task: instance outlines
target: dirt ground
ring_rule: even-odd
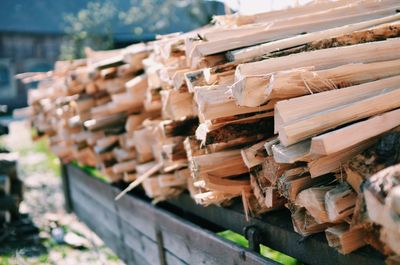
[[[123,264],[86,225],[80,222],[75,215],[66,213],[64,209],[64,205],[58,159],[48,151],[46,140],[35,142],[31,141],[31,130],[28,123],[21,121],[15,121],[10,124],[10,134],[0,139],[0,144],[5,145],[8,149],[19,153],[19,178],[25,183],[24,199],[20,206],[20,212],[28,215],[40,232],[23,236],[18,241],[19,245],[11,247],[0,242],[0,265],[13,264],[23,265],[28,264],[53,264],[68,265],[87,264],[116,265]]]

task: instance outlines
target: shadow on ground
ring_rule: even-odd
[[[34,224],[27,214],[23,214],[16,220],[8,224],[4,224],[0,231],[0,256],[13,256],[34,257],[38,257],[43,255],[47,255],[47,249],[43,243],[39,235],[40,230]]]
[[[64,201],[61,182],[59,160],[49,151],[48,140],[44,138],[34,142],[31,139],[31,130],[28,123],[23,121],[15,121],[10,123],[10,132],[8,136],[0,138],[0,147],[5,146],[12,151],[18,153],[18,176],[24,183],[23,200],[20,205],[19,210],[22,215],[16,222],[6,227],[0,228],[0,265],[26,265],[46,264],[53,265],[87,264],[94,265],[119,265],[123,264],[103,242],[84,224],[80,222],[74,214],[67,213],[64,208]]]

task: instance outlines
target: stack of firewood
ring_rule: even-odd
[[[70,62],[64,61],[57,62],[52,76],[41,81],[37,90],[31,91],[29,99],[35,115],[33,121],[38,131],[49,135],[52,150],[64,161],[75,160],[82,164],[99,167],[112,181],[117,181],[135,169],[133,163],[126,162],[135,159],[135,154],[125,139],[127,138],[125,126],[128,115],[132,113],[138,114],[146,112],[143,105],[146,88],[146,81],[143,76],[143,67],[142,60],[148,56],[147,48],[143,43],[120,50],[98,52],[88,51],[87,59],[78,60]]]
[[[239,14],[216,17],[214,25],[186,33],[161,36],[154,42],[132,46],[125,49],[103,52],[88,51],[87,59],[70,62],[59,62],[49,81],[44,79],[30,97],[34,113],[33,122],[38,130],[50,136],[53,150],[66,161],[73,159],[83,164],[98,166],[113,181],[124,180],[131,183],[125,192],[141,184],[148,195],[158,201],[177,195],[187,187],[198,204],[225,204],[240,196],[246,213],[258,214],[286,207],[291,211],[294,230],[304,236],[325,231],[329,244],[343,253],[348,253],[368,243],[389,255],[398,253],[399,178],[397,167],[378,171],[399,162],[399,150],[379,147],[395,140],[400,123],[400,15],[396,13],[400,7],[398,0],[353,0],[316,2],[291,9],[245,16]]]

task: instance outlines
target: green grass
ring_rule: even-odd
[[[49,258],[48,255],[41,255],[40,257],[39,255],[38,261],[39,263],[37,264],[42,264],[47,263]]]
[[[11,255],[2,255],[4,256],[0,256],[0,265],[12,265],[11,261],[10,263]]]
[[[0,149],[5,149],[6,148],[5,139],[4,141],[4,136],[0,136]],[[0,264],[1,265],[1,262]]]
[[[285,265],[294,265],[298,264],[296,259],[295,259],[280,252],[274,250],[266,246],[262,245],[260,245],[260,254],[263,256]],[[220,232],[216,234],[243,247],[248,248],[249,246],[248,240],[243,236],[230,230],[225,230],[227,231]]]
[[[72,164],[78,167],[87,173],[91,176],[95,177],[105,182],[108,182],[107,177],[102,174],[99,170],[94,167],[83,165],[79,163],[76,161],[72,161]]]
[[[110,250],[110,253],[107,253],[107,260],[110,261],[118,261],[120,260],[118,256],[113,253],[112,254]]]
[[[60,176],[61,174],[60,160],[54,154],[50,149],[49,140],[47,137],[43,137],[35,141],[34,141],[32,146],[25,147],[19,150],[15,150],[22,156],[27,156],[33,153],[40,153],[45,155],[45,159],[37,164],[28,166],[28,170],[42,171],[46,171],[51,170],[56,176]]]
[[[60,165],[60,161],[49,148],[49,141],[47,137],[43,137],[33,143],[33,148],[29,148],[28,150],[22,150],[19,152],[23,155],[24,151],[30,153],[28,152],[40,153],[44,154],[46,158],[41,164],[42,167],[43,165],[43,169],[50,169],[56,176],[60,176],[61,172]]]
[[[24,170],[31,171],[47,171],[50,169],[56,176],[60,176],[61,171],[59,159],[51,151],[49,147],[49,140],[47,137],[43,137],[32,143],[32,145],[21,147],[23,148],[13,149],[6,145],[6,142],[3,135],[3,137],[0,137],[0,147],[5,147],[13,152],[18,152],[21,157],[28,156],[31,154],[41,153],[45,156],[44,160],[34,164],[25,166]],[[32,129],[32,135],[35,133]]]

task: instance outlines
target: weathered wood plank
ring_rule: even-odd
[[[100,229],[99,233],[104,236],[114,249],[126,248],[127,242],[130,248],[133,240],[138,240],[146,245],[143,253],[151,253],[155,248],[149,243],[157,241],[157,234],[161,233],[165,258],[171,264],[276,264],[276,263],[215,236],[216,235],[170,213],[133,196],[127,195],[114,204],[116,208],[110,213],[118,222],[120,227],[116,229]],[[108,207],[99,207],[100,197],[106,197],[114,203],[113,197],[118,193],[118,189],[90,176],[76,168],[69,174],[71,182],[79,180],[72,185],[72,197],[77,198],[74,202],[74,209],[77,204],[77,214],[86,216],[85,221],[91,223],[90,227],[100,227],[109,226],[107,214],[100,215],[100,211],[109,211]],[[113,233],[120,230],[118,239],[104,233]],[[130,254],[126,254],[129,248],[120,254],[130,259]],[[130,225],[129,232],[125,227]],[[89,200],[92,207],[87,206]],[[78,176],[72,176],[73,171]],[[135,237],[141,235],[139,239]],[[153,264],[154,260],[148,264]]]

